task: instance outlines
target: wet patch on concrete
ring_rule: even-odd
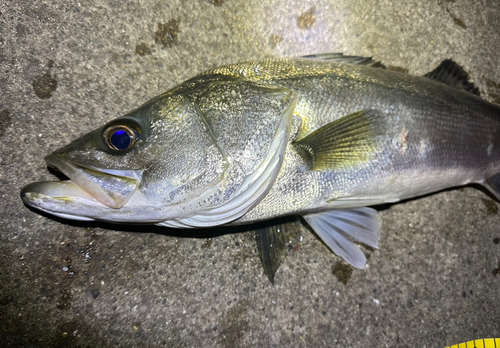
[[[498,213],[498,207],[495,202],[489,199],[481,198],[481,199],[483,203],[487,209],[487,213],[490,215],[493,215]]]
[[[13,301],[13,296],[11,295],[6,295],[8,296],[4,296],[1,300],[0,298],[0,305],[5,306],[9,304]]]
[[[167,48],[171,47],[177,43],[179,28],[180,20],[171,20],[165,24],[159,23],[158,25],[158,29],[155,33],[155,42],[160,44]]]
[[[99,296],[100,292],[100,291],[96,289],[91,289],[93,290],[90,290],[91,297],[95,300]]]
[[[0,111],[0,137],[4,135],[6,130],[12,123],[12,121],[9,110],[7,109],[2,109],[4,110]]]
[[[53,92],[57,89],[57,80],[51,75],[50,71],[53,66],[54,62],[50,59],[48,65],[48,70],[45,74],[37,76],[33,79],[32,84],[33,89],[36,96],[41,99],[47,99],[51,97]]]
[[[316,10],[314,6],[310,8],[310,9],[303,13],[298,17],[297,24],[300,29],[309,29],[313,27],[315,23],[316,19],[315,16],[315,12]]]
[[[454,0],[443,0],[445,1],[438,0],[438,5],[439,5],[449,14],[453,21],[455,25],[456,25],[463,29],[467,29],[467,25],[460,19],[458,18],[452,13],[451,12],[447,6],[448,3],[453,3],[456,1]]]
[[[461,20],[458,18],[454,16],[448,11],[453,20],[456,25],[464,29],[467,29],[467,25]]]
[[[269,42],[272,48],[275,49],[277,47],[278,43],[280,43],[283,39],[282,35],[277,34],[273,34],[270,39]]]
[[[493,269],[492,274],[495,276],[500,275],[500,263],[499,261],[498,268]]]
[[[339,261],[332,266],[332,272],[340,282],[342,282],[345,286],[350,279],[353,273],[353,268],[349,265],[343,262]]]
[[[151,49],[146,43],[142,42],[138,44],[137,44],[135,48],[135,53],[141,56],[143,56],[148,55],[152,53]]]
[[[243,341],[245,333],[249,328],[249,324],[246,318],[249,316],[247,315],[249,303],[245,300],[241,300],[238,304],[230,309],[225,316],[223,316],[219,323],[220,329],[220,333],[218,336],[219,340],[218,341],[220,346],[225,348],[242,347],[246,346]]]

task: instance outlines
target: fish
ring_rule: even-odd
[[[321,54],[296,58],[272,58],[215,68],[194,77],[48,155],[45,159],[48,166],[64,174],[69,180],[31,183],[21,189],[21,198],[27,206],[62,218],[86,221],[94,220],[122,224],[150,224],[179,229],[245,225],[282,217],[299,216],[333,252],[355,268],[366,267],[366,257],[358,243],[377,248],[382,227],[375,206],[413,198],[450,188],[479,183],[500,200],[500,107],[480,98],[478,89],[468,81],[466,72],[452,60],[445,60],[434,70],[421,77],[387,69],[371,58],[333,54]],[[259,230],[264,245],[283,239],[277,235],[282,228],[274,226]],[[269,258],[279,259],[279,252]]]

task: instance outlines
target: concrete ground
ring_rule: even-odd
[[[364,249],[369,258],[366,270],[350,270],[305,227],[277,273],[274,287],[263,274],[252,233],[227,234],[212,239],[183,237],[181,233],[145,227],[136,229],[55,220],[26,209],[19,197],[20,188],[33,181],[57,179],[45,168],[44,155],[204,70],[225,64],[267,57],[297,56],[325,52],[339,52],[373,57],[387,65],[407,70],[412,74],[425,74],[447,58],[455,60],[468,72],[485,99],[500,104],[500,1],[485,0],[390,1],[338,1],[176,0],[100,0],[64,1],[2,0],[0,8],[0,346],[5,347],[361,347],[441,347],[478,338],[500,336],[500,204],[476,188],[457,189],[395,205],[379,212],[383,227],[379,250]]]

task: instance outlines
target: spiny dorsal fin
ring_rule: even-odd
[[[337,170],[341,169],[350,168],[368,162],[378,150],[377,145],[376,136],[382,133],[382,126],[384,123],[383,113],[376,110],[365,110],[348,115],[321,127],[305,137],[295,142],[295,145],[303,150],[311,156],[312,165],[311,163],[312,170],[319,171]]]
[[[432,71],[423,76],[436,81],[437,81],[458,89],[463,90],[476,95],[480,95],[478,88],[475,87],[474,84],[468,81],[468,75],[465,70],[452,60],[448,59],[442,62],[439,66]]]
[[[385,66],[379,61],[375,61],[370,57],[352,56],[344,55],[341,53],[325,53],[321,54],[316,54],[299,57],[301,58],[315,59],[332,61],[343,64],[348,64],[361,65],[385,69]]]

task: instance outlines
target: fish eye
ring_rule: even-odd
[[[106,128],[103,134],[103,138],[104,142],[109,148],[113,150],[122,152],[131,149],[139,139],[139,132],[131,126],[125,125],[113,125]]]

